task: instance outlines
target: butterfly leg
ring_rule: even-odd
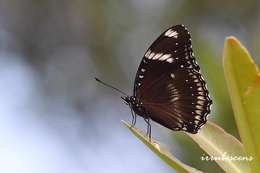
[[[136,115],[131,107],[130,106],[132,118],[131,126],[133,126],[131,127],[135,126],[136,122]]]
[[[137,118],[136,113],[134,113],[134,118],[133,125],[137,124],[136,123],[136,116]]]
[[[150,118],[145,119],[147,118],[144,118],[144,119],[147,124],[147,131],[146,135],[148,136],[149,140],[150,143],[151,141],[151,129]]]

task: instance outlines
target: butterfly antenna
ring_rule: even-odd
[[[114,87],[113,86],[106,83],[95,77],[95,80],[100,83],[104,85],[117,91],[127,96],[128,96],[126,93]]]

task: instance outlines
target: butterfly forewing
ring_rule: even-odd
[[[157,66],[157,63],[161,62],[169,62],[167,63],[173,62],[170,66],[175,66],[179,64],[181,64],[186,68],[192,68],[197,71],[201,70],[200,69],[200,68],[196,62],[193,53],[191,42],[191,37],[188,30],[187,29],[184,25],[177,25],[168,29],[161,34],[152,44],[146,52],[142,60],[137,72],[135,80],[134,92],[134,96],[138,87],[138,79],[139,81],[138,75],[142,75],[142,73],[147,69],[143,68],[149,66],[150,69],[152,65],[153,66]]]
[[[196,133],[202,125],[206,123],[206,117],[210,111],[211,100],[208,95],[205,82],[199,72],[200,68],[196,62],[193,53],[191,43],[191,37],[186,28],[182,25],[177,25],[168,29],[160,35],[158,39],[152,44],[145,54],[138,69],[136,76],[134,90],[134,96],[140,100],[144,105],[149,115],[148,116],[155,121],[173,130],[183,130],[192,133]]]

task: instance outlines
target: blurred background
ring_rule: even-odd
[[[222,69],[222,50],[225,37],[231,35],[237,36],[249,50],[257,63],[259,63],[260,18],[259,1],[255,0],[243,1],[227,0],[212,1],[164,0],[93,1],[87,0],[62,1],[44,0],[0,0],[0,172],[7,173],[101,173],[105,172],[122,173],[141,173],[145,171],[151,173],[164,172],[174,172],[126,129],[119,120],[131,120],[130,110],[122,101],[119,94],[95,82],[94,77],[98,77],[123,90],[131,95],[136,71],[144,53],[151,43],[168,27],[178,24],[185,24],[192,34],[194,51],[208,85],[214,104],[209,120],[215,122],[221,126],[228,132],[239,138],[233,117]],[[153,131],[152,136],[168,146],[172,153],[182,161],[203,171],[215,173],[223,171],[213,162],[205,162],[200,159],[204,152],[183,133],[177,132],[172,133],[167,129],[153,122],[152,127]],[[142,119],[138,118],[137,128],[145,129],[146,127]]]

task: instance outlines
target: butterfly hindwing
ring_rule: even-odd
[[[206,123],[206,115],[210,112],[209,108],[211,103],[204,81],[199,73],[191,69],[188,70],[184,69],[180,69],[176,70],[172,70],[168,75],[160,75],[160,81],[154,83],[149,89],[148,87],[145,95],[143,95],[141,99],[149,113],[149,116],[155,121],[171,129],[176,130],[182,130],[187,131],[191,133],[196,133],[201,126]]]

